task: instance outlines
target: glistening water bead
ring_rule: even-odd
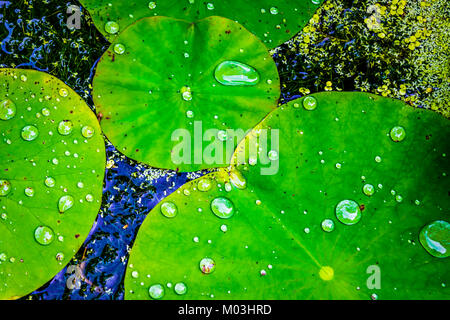
[[[210,258],[203,258],[200,262],[199,266],[202,273],[206,274],[210,274],[211,273],[215,270],[216,265],[214,260]]]
[[[198,180],[197,185],[198,190],[202,192],[206,192],[210,190],[212,187],[212,182],[210,179],[206,178],[202,178]]]
[[[154,284],[156,285],[152,285],[149,289],[149,294],[152,299],[162,299],[164,296],[164,287],[160,284]]]
[[[15,116],[16,112],[16,106],[11,100],[7,99],[5,100],[3,100],[0,104],[0,119],[3,120],[9,120],[13,118]]]
[[[174,289],[175,293],[179,295],[183,295],[186,294],[187,290],[187,285],[182,282],[178,283],[176,283]]]
[[[396,126],[391,129],[390,134],[391,139],[395,142],[400,142],[404,140],[406,136],[406,132],[404,128],[400,126]]]
[[[58,127],[58,132],[62,135],[69,135],[72,131],[73,127],[73,123],[69,120],[63,120],[59,122]]]
[[[172,218],[176,216],[178,212],[177,207],[173,202],[164,202],[161,206],[160,208],[161,212],[164,216],[168,218]]]
[[[228,199],[224,197],[216,197],[211,203],[211,209],[216,216],[222,219],[227,219],[232,217],[234,213],[234,206],[232,202]]]
[[[303,99],[303,106],[306,110],[311,111],[317,108],[317,101],[314,97],[310,96],[308,96]]]
[[[336,215],[339,221],[347,225],[353,225],[357,223],[361,218],[361,212],[358,203],[352,200],[344,200],[340,202],[339,202],[337,206],[336,207]]]
[[[331,232],[333,231],[335,226],[333,220],[329,219],[324,219],[321,224],[322,230],[326,232]]]
[[[58,208],[60,213],[63,213],[71,208],[73,208],[72,207],[74,203],[74,199],[73,197],[69,195],[65,195],[60,198],[58,204]]]
[[[91,138],[94,134],[94,129],[90,126],[84,126],[81,130],[82,136],[86,138]]]
[[[110,34],[116,34],[119,30],[119,24],[117,22],[113,21],[108,21],[105,25],[105,31]]]
[[[375,190],[374,186],[370,184],[365,184],[363,187],[363,193],[368,196],[372,196],[374,194]]]
[[[38,128],[32,125],[28,125],[28,126],[23,127],[21,132],[21,136],[24,140],[28,141],[32,141],[36,139],[38,137],[39,133]]]
[[[421,229],[419,236],[419,240],[421,244],[428,253],[435,257],[440,258],[446,258],[450,256],[450,224],[446,221],[441,220],[437,220],[428,224]]]
[[[43,245],[48,245],[52,243],[54,239],[54,234],[53,230],[49,227],[45,226],[40,226],[35,229],[35,231],[34,236],[36,241],[40,244]]]
[[[252,67],[243,63],[235,61],[224,61],[216,67],[214,73],[214,77],[220,84],[228,86],[252,86],[256,85],[259,81],[260,77],[257,71]]]
[[[114,52],[117,54],[122,55],[125,51],[125,46],[122,44],[119,43],[114,45]]]
[[[4,179],[0,179],[0,196],[5,196],[9,194],[11,190],[11,185],[9,181]]]

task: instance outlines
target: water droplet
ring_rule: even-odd
[[[380,163],[382,159],[381,158],[380,156],[376,156],[375,159],[376,162],[379,163]]]
[[[174,289],[175,293],[179,295],[183,295],[186,294],[187,290],[187,286],[182,282],[178,283],[176,283]]]
[[[21,81],[26,82],[27,80],[27,76],[25,75],[21,75],[20,77]]]
[[[202,192],[206,192],[210,190],[212,187],[212,182],[210,179],[206,178],[202,178],[198,180],[197,185],[198,190]]]
[[[440,258],[445,258],[450,256],[450,224],[446,221],[441,220],[437,220],[428,224],[422,228],[419,235],[419,239],[421,244],[425,249],[428,253],[435,257]]]
[[[234,206],[232,202],[228,199],[224,197],[216,197],[211,203],[211,209],[216,216],[223,219],[227,219],[232,217],[234,213]]]
[[[183,100],[187,101],[191,101],[193,97],[192,96],[191,90],[190,87],[183,86],[185,87],[182,87],[180,91],[181,91],[181,93]]]
[[[333,220],[329,219],[324,219],[321,224],[322,230],[326,232],[331,232],[333,231],[335,226]]]
[[[8,120],[14,117],[16,113],[16,106],[11,100],[7,99],[5,100],[3,100],[0,104],[0,119],[3,120]]]
[[[223,85],[230,86],[251,86],[256,85],[259,81],[259,75],[257,71],[252,67],[240,62],[234,61],[224,61],[217,66],[214,73],[214,76],[217,81]]]
[[[91,194],[87,194],[85,197],[86,201],[91,202],[92,202],[94,198],[93,197]]]
[[[91,126],[84,126],[81,130],[81,132],[83,136],[83,137],[87,138],[91,138],[94,134],[95,131],[94,130]]]
[[[59,200],[58,205],[59,212],[62,213],[68,210],[73,206],[74,202],[74,201],[73,197],[69,195],[64,195],[66,196],[62,196]]]
[[[156,2],[149,2],[148,7],[151,11],[152,10],[155,9],[157,5],[156,6]]]
[[[116,54],[123,55],[121,54],[125,53],[125,46],[123,44],[119,43],[118,43],[114,45],[114,51]]]
[[[162,299],[164,295],[164,287],[160,284],[154,284],[156,285],[152,285],[149,289],[149,294],[152,299]]]
[[[139,272],[137,271],[132,271],[131,276],[136,279],[137,278],[139,277]]]
[[[217,136],[220,141],[226,141],[228,137],[227,134],[228,133],[224,130],[220,130],[217,132]]]
[[[370,184],[365,184],[363,187],[363,193],[368,196],[372,196],[374,194],[375,190],[374,186]]]
[[[247,188],[247,181],[243,174],[237,169],[233,167],[233,168],[230,172],[230,181],[234,187],[235,187],[242,190]]]
[[[67,97],[68,95],[68,93],[67,89],[63,88],[62,87],[59,91],[59,95],[63,97]]]
[[[63,120],[59,123],[58,128],[58,132],[62,135],[69,135],[72,131],[73,127],[73,123],[69,120]]]
[[[34,195],[34,189],[30,187],[26,187],[28,188],[25,188],[24,192],[26,196],[31,197],[35,196]]]
[[[356,224],[361,218],[361,212],[358,203],[352,200],[344,200],[340,202],[339,202],[337,206],[336,207],[336,215],[339,221],[343,223],[343,224],[350,225]]]
[[[319,5],[321,2],[321,0],[311,0],[312,3],[316,5]]]
[[[401,202],[403,201],[403,197],[399,194],[395,196],[396,201],[400,203]]]
[[[207,9],[210,10],[214,10],[214,4],[212,3],[207,3]]]
[[[227,225],[223,224],[220,228],[223,233],[224,231],[224,233],[228,231],[228,229]]]
[[[215,269],[215,263],[213,259],[209,258],[203,258],[200,262],[200,264],[199,264],[201,272],[205,274],[209,274],[212,273]]]
[[[55,257],[57,261],[61,261],[64,260],[64,254],[60,252],[61,253],[57,253]]]
[[[117,22],[113,21],[108,21],[105,25],[105,31],[110,34],[116,34],[119,30],[119,24]]]
[[[278,158],[278,152],[274,150],[272,150],[268,152],[268,158],[273,161],[277,160]]]
[[[186,113],[187,118],[193,118],[194,116],[194,112],[190,110],[189,109]]]
[[[395,142],[400,142],[404,140],[406,136],[406,132],[404,128],[400,126],[396,126],[391,129],[390,134],[391,139]]]
[[[51,177],[47,177],[44,182],[45,185],[50,188],[55,186],[55,179]]]
[[[160,208],[161,212],[164,216],[168,218],[172,218],[176,216],[178,212],[177,207],[173,202],[164,202],[161,206]]]
[[[308,96],[303,99],[303,107],[307,110],[311,111],[317,108],[317,101],[314,97],[310,96]]]
[[[27,126],[26,126],[22,129],[21,134],[22,138],[27,141],[32,141],[36,139],[38,137],[39,133],[38,129],[34,126],[33,125],[29,125]]]
[[[280,12],[279,11],[277,7],[271,7],[270,9],[270,13],[274,15],[276,15]]]
[[[54,234],[53,230],[49,227],[45,226],[40,226],[35,229],[35,231],[34,236],[36,241],[40,244],[43,245],[48,245],[52,243],[54,239]]]
[[[46,108],[43,108],[41,111],[41,113],[45,116],[49,116],[50,114],[50,110]]]
[[[9,181],[8,180],[0,179],[0,196],[5,196],[9,194],[11,190],[11,185]]]

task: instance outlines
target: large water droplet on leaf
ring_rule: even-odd
[[[343,224],[350,225],[356,224],[361,218],[361,212],[358,203],[352,200],[344,200],[340,202],[339,202],[337,206],[336,207],[336,215],[339,221],[343,223]]]
[[[62,213],[68,210],[73,206],[74,202],[74,201],[73,197],[69,195],[65,195],[60,198],[58,204],[58,208],[60,212],[61,213]]]
[[[33,125],[29,125],[27,126],[26,126],[22,129],[21,134],[22,138],[27,141],[32,141],[36,139],[38,137],[39,133],[38,129],[34,126]]]
[[[8,99],[4,100],[0,103],[0,119],[3,120],[8,120],[14,117],[16,113],[16,108],[15,104],[10,100]]]
[[[256,85],[259,81],[259,75],[257,71],[252,67],[240,62],[234,61],[224,61],[217,66],[214,73],[215,79],[220,83],[224,85],[231,86],[251,86]]]
[[[303,107],[307,110],[311,111],[315,109],[316,109],[317,105],[317,101],[314,97],[310,96],[303,98]]]
[[[198,180],[197,186],[198,190],[204,192],[209,191],[212,187],[212,181],[210,179],[206,178],[202,178]]]
[[[396,126],[391,129],[390,134],[391,139],[395,142],[399,142],[404,140],[406,136],[406,132],[404,128],[400,126]]]
[[[203,258],[200,262],[200,268],[201,272],[205,274],[209,274],[213,272],[215,269],[215,263],[213,259],[209,258]]]
[[[108,21],[105,25],[105,31],[110,34],[116,34],[119,30],[119,26],[117,22],[113,21]]]
[[[427,252],[431,254],[432,256],[440,258],[444,258],[449,257],[450,253],[450,224],[446,221],[441,220],[437,220],[426,225],[420,232],[419,238],[420,242]]]
[[[178,211],[177,208],[177,206],[172,202],[165,202],[160,206],[161,212],[165,217],[172,218],[176,216]]]
[[[149,294],[152,299],[160,299],[164,297],[164,287],[160,284],[154,284],[156,285],[152,285],[149,289]]]
[[[232,217],[234,213],[234,206],[232,202],[228,199],[224,197],[216,197],[211,203],[211,208],[214,214],[218,217],[223,219],[227,219]]]
[[[60,122],[58,126],[58,132],[62,135],[68,135],[72,132],[73,124],[70,120],[64,120]]]
[[[40,226],[35,229],[35,231],[34,236],[36,241],[40,244],[43,245],[48,245],[53,242],[54,238],[54,234],[53,230],[49,227],[45,226]]]
[[[83,137],[87,138],[91,138],[94,134],[95,131],[94,130],[91,126],[84,126],[81,130],[81,132],[83,136]]]

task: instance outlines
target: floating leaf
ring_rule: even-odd
[[[0,105],[14,105],[16,109],[15,115],[9,118],[0,120],[0,215],[0,299],[12,299],[20,297],[36,289],[52,278],[70,259],[83,243],[97,215],[101,201],[105,161],[105,149],[100,127],[94,114],[80,97],[62,82],[47,74],[37,71],[14,69],[0,69]],[[87,125],[96,131],[89,139],[82,136],[82,128]],[[86,194],[91,194],[95,200],[91,203],[85,200]]]
[[[101,59],[97,67],[93,85],[93,96],[97,109],[103,116],[101,123],[103,130],[113,144],[127,156],[155,167],[191,171],[228,164],[237,142],[221,154],[208,151],[210,145],[220,145],[224,150],[232,135],[227,136],[227,130],[242,130],[242,137],[269,112],[275,108],[280,94],[279,79],[275,63],[262,43],[239,24],[224,18],[212,17],[193,23],[165,17],[156,17],[140,20],[121,33]],[[234,80],[254,79],[256,70],[259,78],[250,85],[223,85],[214,78],[235,76]],[[238,61],[241,65],[216,72],[217,67],[225,61]],[[119,42],[127,49],[123,55],[114,54],[113,48]],[[180,143],[188,144],[184,151],[180,151]]]
[[[317,106],[313,111],[304,108],[301,98],[275,110],[250,133],[238,148],[235,158],[238,169],[246,180],[246,189],[226,188],[231,172],[221,169],[202,178],[210,180],[213,186],[208,192],[196,189],[199,180],[190,182],[164,200],[148,216],[140,230],[130,257],[125,281],[126,299],[151,299],[147,289],[156,283],[164,286],[164,299],[449,299],[450,260],[441,256],[448,249],[449,163],[447,156],[450,150],[448,121],[432,111],[414,109],[398,101],[361,93],[320,93],[312,96]],[[226,198],[234,209],[234,215],[226,220],[216,216],[211,205],[218,198]],[[159,213],[159,207],[169,201],[178,207],[178,215],[171,220]],[[390,132],[394,126],[402,126],[407,134],[401,142],[391,140]],[[440,243],[439,254],[430,254],[419,242],[430,240]],[[186,294],[179,295],[166,284],[183,282],[187,288]],[[377,189],[370,197],[363,193],[363,186],[369,182]],[[256,163],[251,152],[257,141],[260,148]],[[435,221],[445,221],[427,228],[421,236],[421,230]],[[270,160],[267,154],[276,150],[277,156]],[[270,138],[266,148],[263,139],[266,134]],[[136,271],[140,276],[136,278],[129,276]]]
[[[211,16],[221,16],[239,22],[265,42],[267,46],[273,48],[290,39],[307,23],[323,0],[305,0],[301,1],[287,0],[282,1],[260,0],[256,3],[251,1],[236,0],[220,1],[180,0],[162,0],[158,1],[136,0],[132,1],[112,0],[81,0],[82,5],[89,11],[99,31],[103,33],[107,39],[111,41],[128,26],[141,18],[159,15],[194,21]]]

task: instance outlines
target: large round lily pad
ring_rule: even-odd
[[[93,84],[93,98],[98,110],[102,115],[101,126],[112,143],[128,157],[147,163],[155,167],[191,171],[228,164],[234,148],[228,148],[229,152],[215,153],[208,147],[211,143],[224,146],[228,143],[220,132],[240,129],[245,132],[253,127],[269,112],[275,108],[280,94],[279,79],[275,63],[262,43],[239,24],[225,18],[211,17],[192,23],[165,17],[143,18],[129,27],[119,35],[98,63]],[[180,151],[180,142],[186,144],[184,151]]]
[[[225,169],[189,183],[166,199],[151,212],[141,228],[131,253],[125,281],[126,299],[448,299],[449,271],[449,168],[449,121],[430,111],[416,110],[398,101],[361,93],[320,93],[306,99],[298,99],[272,112],[239,146],[236,156],[259,141],[260,153],[255,161],[254,154],[245,157],[229,171]],[[422,229],[435,221],[441,221],[429,231],[424,245],[446,254],[447,258],[423,247],[419,235]],[[178,210],[169,218],[162,214],[169,203]],[[262,138],[268,129],[271,143],[265,148]],[[279,128],[279,143],[277,148],[275,130]]]
[[[105,162],[105,149],[100,127],[94,114],[82,99],[61,81],[45,73],[30,70],[8,69],[0,69],[0,84],[0,216],[0,299],[12,299],[20,297],[36,289],[52,278],[70,259],[83,243],[97,215],[101,201]]]
[[[138,0],[131,1],[115,0],[80,0],[82,4],[90,13],[97,27],[105,36],[108,40],[113,41],[115,37],[129,25],[142,18],[152,16],[166,16],[193,21],[211,16],[222,16],[239,22],[265,42],[268,47],[273,48],[290,39],[306,24],[323,0],[287,0],[279,1],[267,0],[249,1],[239,0],[217,1],[181,0],[162,0],[158,1]],[[117,27],[111,29],[111,22],[117,23]]]

